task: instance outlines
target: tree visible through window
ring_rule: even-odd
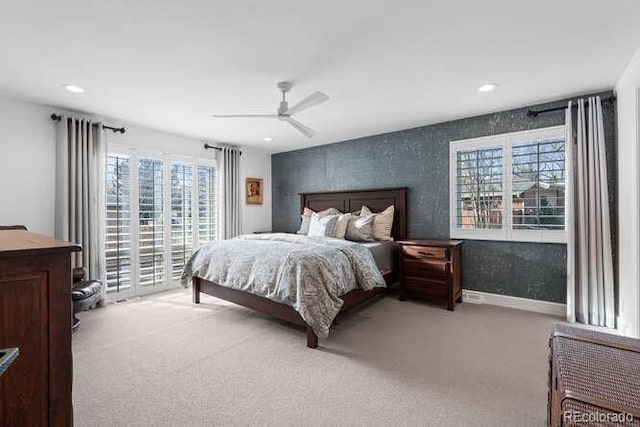
[[[503,210],[503,169],[502,165],[503,157],[502,148],[488,148],[486,149],[461,151],[457,153],[457,165],[458,201],[459,211],[457,215],[458,227],[466,229],[502,228]]]

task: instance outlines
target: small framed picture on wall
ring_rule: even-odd
[[[263,197],[264,191],[262,178],[251,178],[247,177],[245,189],[246,193],[246,205],[263,205]]]

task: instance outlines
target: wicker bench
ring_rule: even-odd
[[[548,411],[548,422],[549,426],[622,425],[640,426],[640,340],[589,330],[560,325],[556,325],[550,339]]]

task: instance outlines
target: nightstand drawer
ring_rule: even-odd
[[[435,280],[420,279],[409,277],[404,277],[404,288],[410,293],[416,293],[424,296],[441,297],[447,297],[447,283]]]
[[[448,248],[436,247],[414,246],[403,245],[402,247],[404,256],[406,258],[422,259],[427,258],[445,260],[449,259],[449,252]]]
[[[438,278],[446,280],[448,276],[449,263],[445,262],[433,260],[421,259],[423,260],[403,259],[403,274],[406,276],[411,276],[419,278],[424,277],[429,277]]]

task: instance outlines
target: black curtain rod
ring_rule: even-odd
[[[103,125],[103,129],[107,129],[117,133],[125,134],[126,129],[123,127],[118,128],[105,125]],[[54,121],[60,121],[63,117],[54,113],[49,117]]]
[[[527,117],[536,117],[540,114],[564,110],[569,107],[565,106],[560,107],[552,108],[547,109],[534,111],[535,110],[527,110]],[[610,96],[612,97],[602,99],[601,102],[604,103],[608,102],[613,104],[616,100],[616,96]],[[578,103],[572,104],[572,108],[578,108]],[[585,102],[585,106],[588,106],[588,102],[589,101]]]
[[[222,149],[221,147],[217,147],[209,144],[207,143],[205,143],[204,146],[205,149],[213,149],[221,151]],[[240,154],[241,155],[242,155],[242,151],[238,150]]]

